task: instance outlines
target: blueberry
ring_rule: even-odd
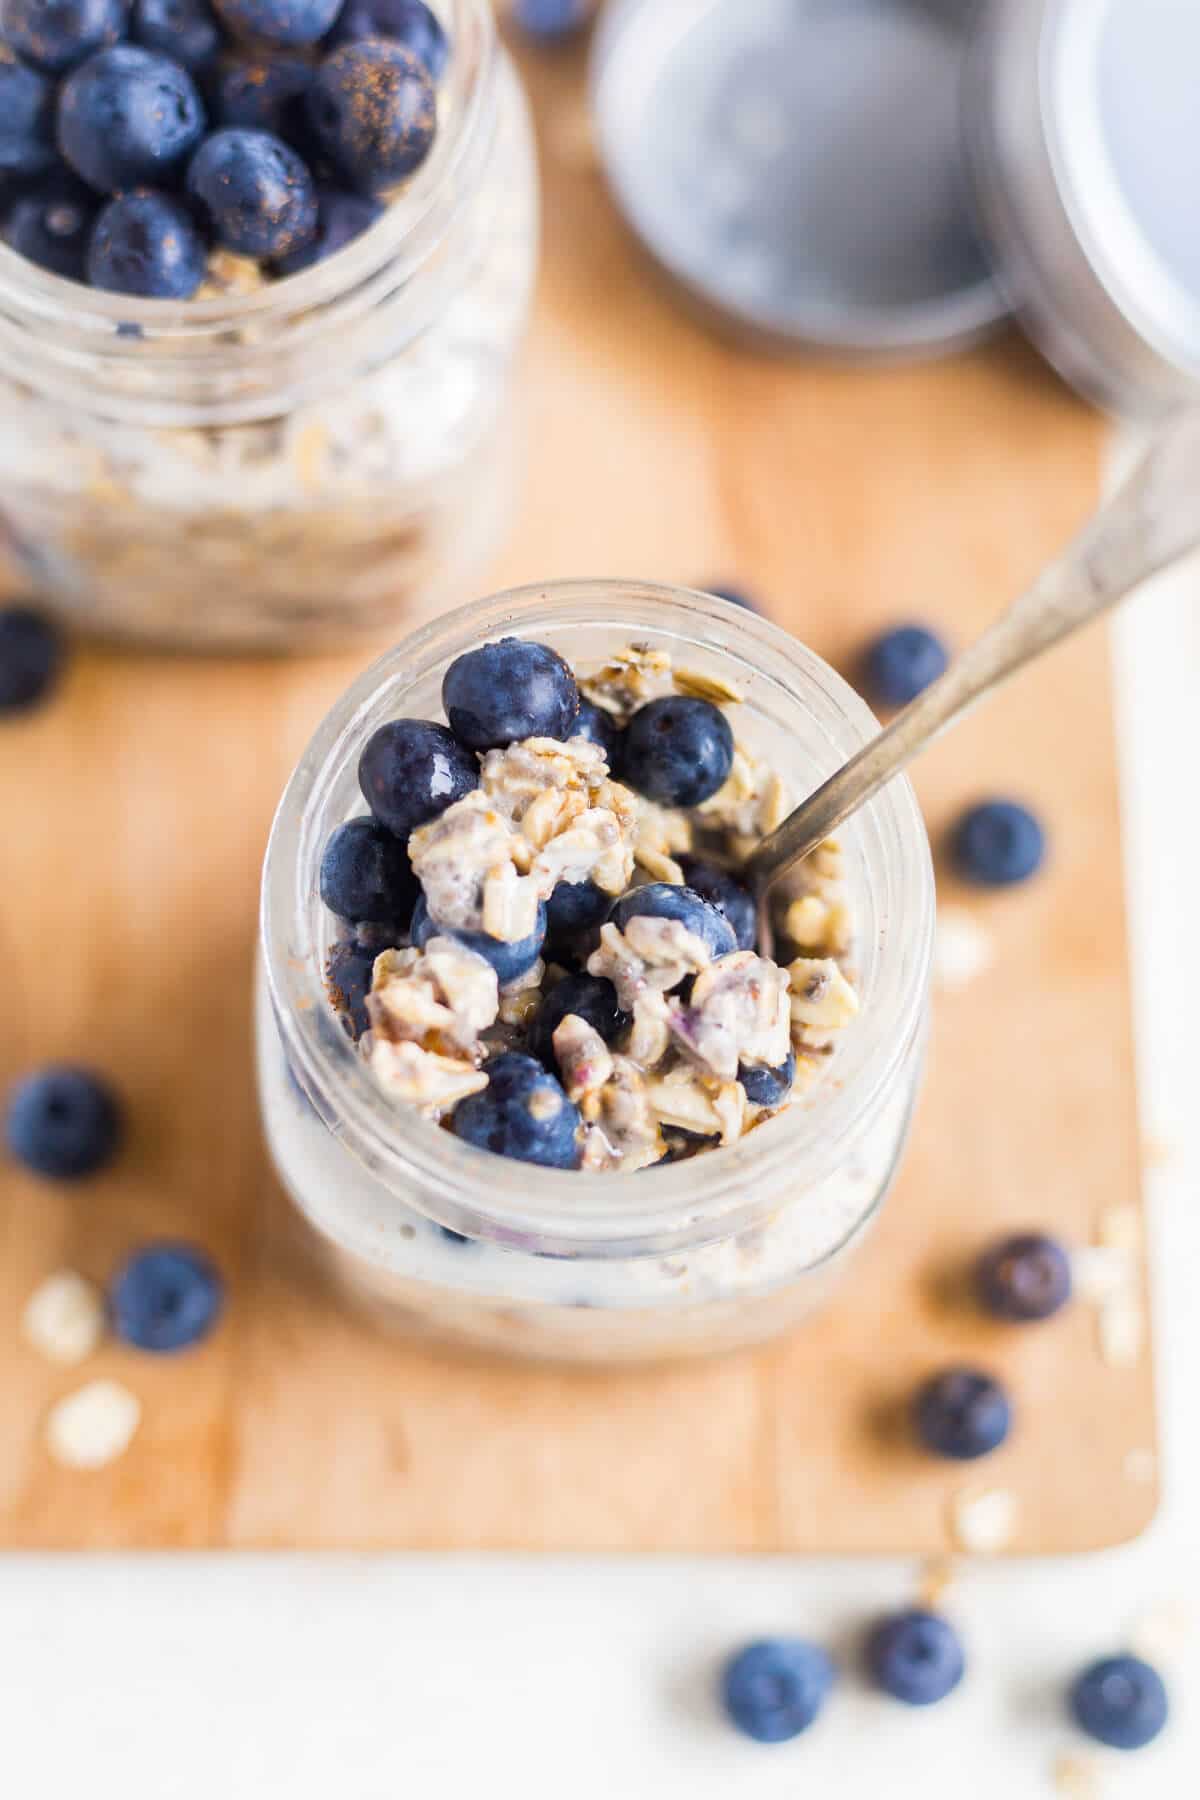
[[[482,932],[446,927],[431,918],[423,893],[419,893],[413,915],[411,929],[411,940],[419,949],[436,936],[449,937],[483,957],[493,968],[502,987],[528,971],[540,955],[546,937],[546,910],[544,904],[539,906],[537,924],[533,933],[521,940],[514,942],[500,940]]]
[[[995,1451],[1007,1438],[1011,1423],[1011,1407],[1005,1391],[993,1377],[968,1367],[951,1368],[927,1380],[919,1389],[914,1402],[913,1416],[917,1433],[925,1447],[936,1454],[954,1460],[973,1460]]]
[[[31,607],[19,603],[0,607],[0,715],[32,709],[47,697],[58,679],[63,655],[62,642],[56,629],[46,617]]]
[[[695,807],[715,794],[728,778],[732,765],[734,746],[732,730],[723,713],[709,701],[678,694],[651,701],[635,714],[624,731],[622,779],[648,798],[666,806]]]
[[[43,172],[56,161],[54,138],[55,95],[53,87],[44,75],[20,63],[9,49],[0,43],[0,176],[31,176]]]
[[[379,949],[351,941],[336,946],[330,955],[325,968],[325,987],[335,1011],[340,1014],[353,1040],[357,1041],[370,1026],[365,1001],[371,989],[375,961],[380,953]]]
[[[59,93],[58,144],[68,163],[91,187],[110,194],[138,185],[170,186],[201,139],[205,123],[204,105],[189,73],[162,54],[127,44],[95,53],[65,79]]]
[[[567,1097],[559,1082],[531,1056],[509,1051],[486,1065],[489,1087],[460,1101],[452,1114],[454,1131],[463,1142],[499,1155],[552,1168],[575,1169],[579,1167],[581,1118],[577,1108]]]
[[[303,102],[315,76],[315,66],[295,57],[275,57],[268,59],[243,59],[223,69],[214,95],[213,110],[216,125],[265,131],[298,145],[308,127]]]
[[[1044,831],[1034,815],[1021,805],[1003,800],[993,800],[973,806],[961,816],[952,834],[951,849],[958,871],[965,879],[979,885],[993,887],[1017,884],[1031,877],[1041,866],[1045,853]]]
[[[513,0],[513,19],[520,29],[535,40],[550,43],[562,42],[581,30],[587,23],[590,16],[590,0]]]
[[[3,228],[4,242],[27,260],[67,280],[84,281],[87,251],[99,204],[93,193],[68,170],[60,166],[26,186],[9,209]]]
[[[740,1732],[761,1743],[789,1741],[807,1730],[816,1719],[834,1682],[834,1666],[824,1650],[800,1639],[770,1639],[749,1644],[726,1663],[721,1678],[721,1691],[726,1711]]]
[[[282,276],[293,275],[332,256],[364,233],[383,213],[384,205],[372,197],[348,192],[323,184],[317,188],[318,214],[316,234],[306,245],[278,259],[274,265],[275,272]]]
[[[480,784],[477,759],[461,746],[447,727],[427,721],[400,719],[377,728],[361,753],[358,769],[359,787],[374,816],[396,835],[405,838],[418,826],[436,817]]]
[[[443,680],[442,699],[452,731],[461,742],[480,752],[534,736],[565,741],[573,734],[579,711],[579,694],[574,675],[564,659],[547,646],[514,638],[504,638],[463,654],[451,664]]]
[[[1135,1750],[1145,1747],[1161,1733],[1169,1718],[1168,1692],[1158,1672],[1149,1663],[1131,1655],[1124,1654],[1098,1660],[1082,1670],[1071,1686],[1067,1702],[1075,1722],[1087,1735],[1114,1749]]]
[[[548,936],[556,942],[570,939],[583,932],[595,929],[606,920],[613,898],[589,880],[577,883],[558,882],[547,904]]]
[[[771,1108],[781,1105],[794,1084],[796,1065],[795,1053],[790,1051],[785,1063],[777,1068],[769,1068],[762,1065],[750,1065],[743,1063],[739,1065],[738,1078],[750,1102],[757,1106]]]
[[[12,1154],[34,1172],[53,1179],[74,1180],[97,1172],[113,1160],[123,1135],[123,1114],[113,1091],[102,1079],[83,1069],[67,1066],[51,1066],[23,1079],[11,1093],[5,1121],[5,1138]]]
[[[610,773],[616,773],[619,767],[623,734],[616,720],[608,713],[587,699],[581,698],[578,713],[569,733],[573,737],[581,737],[599,746],[604,752]]]
[[[372,817],[358,817],[334,829],[322,855],[319,879],[322,902],[332,913],[353,924],[371,923],[395,927],[398,932],[407,928],[419,889],[403,842]]]
[[[215,1325],[223,1304],[223,1285],[217,1269],[208,1256],[198,1248],[183,1243],[156,1243],[145,1247],[130,1257],[114,1276],[109,1289],[109,1302],[114,1331],[121,1340],[139,1349],[156,1353],[171,1353],[187,1348],[207,1336]]]
[[[529,1029],[528,1046],[530,1053],[546,1066],[552,1068],[557,1066],[552,1041],[554,1032],[568,1013],[583,1018],[610,1046],[630,1023],[630,1017],[620,1009],[614,984],[605,978],[579,974],[568,976],[554,987],[543,999]]]
[[[871,698],[886,706],[905,706],[944,673],[950,661],[944,643],[931,631],[922,625],[910,624],[893,629],[879,636],[868,645],[863,655],[862,674],[864,687]]]
[[[733,953],[738,946],[732,926],[723,914],[688,887],[657,882],[632,890],[615,901],[608,917],[621,931],[635,915],[676,920],[705,944],[714,959]]]
[[[924,1706],[939,1703],[958,1686],[965,1672],[965,1658],[959,1636],[943,1616],[918,1609],[909,1609],[878,1620],[868,1636],[864,1655],[869,1676],[884,1693],[910,1706]]]
[[[1018,1322],[1032,1322],[1050,1318],[1069,1302],[1072,1290],[1071,1264],[1067,1252],[1055,1239],[1040,1233],[1021,1233],[998,1242],[982,1255],[976,1270],[977,1291],[984,1307],[998,1318]]]
[[[421,62],[435,82],[441,78],[448,60],[449,44],[444,28],[429,7],[420,0],[347,0],[331,34],[331,43],[336,45],[368,38],[383,38],[399,43]]]
[[[174,197],[142,187],[109,201],[97,218],[89,247],[86,268],[88,281],[94,288],[146,298],[191,299],[205,277],[208,250],[187,208]]]
[[[721,585],[710,585],[704,590],[739,608],[755,613],[761,612],[760,606],[745,590],[722,583]]]
[[[221,25],[207,0],[135,0],[131,36],[145,47],[162,52],[193,73],[206,71],[214,66],[224,47],[225,39]]]
[[[757,921],[754,897],[747,888],[728,872],[715,865],[694,858],[684,858],[681,864],[688,886],[722,914],[733,928],[739,950],[753,950],[757,940]]]
[[[351,186],[369,193],[381,192],[413,172],[425,159],[433,143],[437,122],[436,90],[425,66],[401,45],[379,38],[344,44],[321,64],[306,103],[314,137]]]
[[[343,0],[214,0],[218,13],[232,36],[255,43],[286,48],[315,44],[330,30],[338,15]]]
[[[200,206],[218,242],[235,253],[258,258],[279,258],[304,246],[316,235],[318,215],[316,189],[307,165],[295,151],[271,133],[244,128],[224,128],[207,137],[188,166],[187,181],[189,196]]]
[[[124,34],[126,21],[124,0],[0,0],[0,37],[19,57],[53,72],[60,73],[101,48],[117,44]]]

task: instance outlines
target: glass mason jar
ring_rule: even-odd
[[[429,159],[370,231],[336,256],[284,281],[185,304],[104,294],[41,271],[0,244],[0,519],[24,576],[65,619],[89,631],[186,648],[305,650],[421,620],[459,594],[490,553],[510,511],[513,453],[509,377],[528,312],[536,255],[538,186],[528,114],[514,70],[498,43],[488,0],[434,0],[454,43],[439,91],[439,133]]]
[[[767,1337],[790,1325],[819,1302],[879,1207],[899,1163],[922,1070],[934,910],[931,859],[919,809],[908,782],[897,779],[842,831],[855,924],[855,976],[862,1004],[820,1084],[734,1146],[631,1174],[563,1173],[487,1155],[385,1097],[346,1035],[323,988],[322,970],[337,929],[318,898],[318,860],[331,829],[362,808],[355,774],[362,743],[381,722],[401,715],[440,718],[440,681],[449,662],[484,639],[508,633],[550,643],[584,673],[631,640],[667,650],[684,666],[731,681],[745,697],[733,718],[739,739],[774,763],[796,798],[839,765],[877,728],[869,710],[838,675],[779,628],[711,597],[659,586],[591,580],[516,590],[459,610],[411,638],[364,673],[322,723],[289,783],[275,821],[264,872],[257,1006],[260,1092],[268,1143],[281,1179],[342,1283],[387,1319],[459,1341],[515,1353],[602,1363],[719,1350]]]

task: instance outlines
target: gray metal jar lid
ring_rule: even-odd
[[[1111,409],[1150,418],[1200,395],[1200,230],[1192,197],[1200,156],[1200,0],[608,0],[593,48],[592,93],[599,147],[617,202],[654,258],[712,314],[765,342],[869,354],[934,354],[975,340],[1015,308],[1037,345],[1070,381]]]

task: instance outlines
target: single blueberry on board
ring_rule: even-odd
[[[112,1088],[100,1077],[80,1067],[51,1066],[24,1078],[10,1094],[5,1119],[5,1137],[10,1152],[29,1169],[46,1178],[70,1181],[94,1174],[112,1162],[123,1136],[123,1112]]]
[[[598,1033],[605,1043],[611,1045],[631,1022],[630,1016],[621,1010],[614,985],[608,979],[587,974],[568,975],[544,996],[529,1028],[528,1051],[546,1067],[557,1067],[552,1035],[564,1018],[570,1014],[580,1017]]]
[[[513,0],[512,15],[515,23],[527,36],[537,42],[555,44],[567,41],[586,26],[591,16],[591,0]]]
[[[54,138],[55,90],[46,76],[19,62],[13,53],[0,42],[0,178],[34,176],[51,167],[57,161]]]
[[[531,737],[545,737],[565,742],[573,733],[579,710],[579,693],[574,675],[565,660],[548,646],[514,638],[502,638],[461,655],[446,670],[441,697],[453,734],[465,745],[479,752]]]
[[[949,665],[949,655],[943,642],[925,626],[909,624],[891,630],[874,639],[866,648],[862,662],[863,685],[869,697],[882,705],[897,707],[907,705],[944,673]]]
[[[144,47],[162,52],[193,73],[204,72],[214,66],[225,45],[224,30],[207,0],[134,0],[131,36]]]
[[[303,102],[315,76],[315,66],[298,58],[280,56],[237,60],[223,69],[216,85],[212,105],[214,125],[266,131],[296,146],[303,143],[308,124]]]
[[[383,38],[399,43],[423,64],[436,83],[442,77],[449,55],[449,41],[441,23],[424,0],[347,0],[330,34],[330,44],[336,45],[368,38]]]
[[[960,1683],[965,1672],[965,1658],[961,1642],[952,1625],[943,1616],[919,1609],[910,1609],[882,1618],[870,1629],[865,1648],[865,1668],[876,1686],[889,1696],[911,1706],[934,1705],[947,1697]]]
[[[1015,1234],[991,1246],[979,1260],[976,1271],[976,1288],[983,1307],[998,1318],[1015,1322],[1035,1322],[1051,1318],[1068,1303],[1073,1288],[1070,1255],[1058,1241],[1039,1232]]]
[[[423,892],[418,895],[411,923],[411,940],[416,947],[421,948],[432,939],[439,936],[450,938],[484,958],[493,968],[501,985],[505,985],[528,971],[538,959],[545,941],[547,925],[545,904],[539,905],[536,928],[533,933],[521,940],[510,942],[494,938],[486,933],[444,926],[431,918]]]
[[[754,950],[757,938],[757,922],[755,901],[750,891],[730,873],[716,865],[694,858],[683,858],[681,864],[687,885],[725,916],[733,930],[740,950]]]
[[[766,1639],[748,1645],[727,1661],[721,1675],[721,1694],[727,1714],[736,1727],[747,1736],[763,1744],[789,1741],[807,1730],[817,1718],[833,1685],[835,1672],[831,1658],[818,1646],[800,1639]]]
[[[57,682],[63,659],[63,644],[57,629],[47,617],[29,605],[14,603],[0,607],[0,715],[18,713],[32,709],[48,697]]]
[[[707,700],[676,694],[651,701],[636,712],[624,731],[622,779],[646,797],[664,806],[695,807],[712,796],[725,783],[732,766],[734,747],[732,728],[720,709]]]
[[[1169,1701],[1165,1684],[1155,1668],[1141,1659],[1126,1653],[1098,1660],[1082,1670],[1069,1689],[1068,1701],[1070,1713],[1082,1732],[1110,1748],[1129,1751],[1144,1748],[1162,1732],[1169,1718]]]
[[[581,1117],[577,1107],[567,1097],[559,1082],[534,1057],[509,1051],[484,1066],[489,1078],[489,1087],[460,1101],[453,1112],[453,1130],[463,1142],[499,1155],[552,1168],[576,1169],[581,1159]]]
[[[171,186],[200,141],[205,125],[205,109],[192,77],[180,65],[161,54],[137,46],[122,44],[96,53],[67,76],[59,91],[57,139],[64,158],[83,180],[102,193],[113,194],[135,186]]]
[[[0,0],[0,37],[20,58],[54,73],[61,73],[101,48],[118,43],[125,33],[126,17],[124,0]]]
[[[606,920],[613,898],[589,880],[577,883],[558,882],[547,903],[548,937],[557,942],[571,939],[583,932],[595,929]]]
[[[1033,813],[1018,803],[1002,800],[992,800],[972,806],[958,820],[951,837],[951,850],[957,870],[963,878],[980,886],[999,887],[1017,884],[1031,878],[1043,864],[1046,846],[1043,828]]]
[[[219,14],[231,36],[254,43],[286,48],[316,44],[333,27],[343,0],[213,0]]]
[[[2,230],[4,241],[27,261],[65,279],[82,282],[85,278],[87,250],[100,203],[94,193],[69,170],[61,165],[24,186],[7,211]]]
[[[306,102],[309,121],[316,141],[350,186],[367,193],[380,193],[415,171],[429,154],[437,129],[436,88],[423,62],[399,44],[377,37],[342,45],[320,65]]]
[[[271,133],[244,128],[226,127],[208,136],[192,159],[187,172],[187,192],[200,209],[217,243],[238,254],[256,258],[279,258],[304,246],[316,235],[318,216],[316,189],[307,165],[293,149]]]
[[[434,818],[479,785],[480,774],[477,759],[459,743],[449,728],[429,721],[402,719],[384,724],[373,733],[359,757],[358,778],[361,791],[374,816],[397,836],[407,839],[412,830]]]
[[[93,288],[145,298],[190,299],[204,280],[207,264],[207,246],[187,208],[173,196],[139,187],[108,202],[97,217],[88,251],[86,266],[87,279]]]
[[[286,277],[328,259],[364,233],[384,212],[384,204],[370,196],[345,191],[325,184],[317,187],[318,216],[315,234],[307,244],[277,259],[273,266],[275,274]]]
[[[190,1347],[208,1335],[216,1324],[223,1304],[223,1285],[218,1270],[205,1252],[186,1243],[150,1243],[130,1257],[116,1273],[109,1287],[109,1303],[114,1332],[121,1340],[139,1349],[154,1353],[172,1353]]]
[[[376,947],[367,947],[356,941],[347,941],[336,946],[329,956],[325,970],[325,985],[331,1004],[342,1020],[351,1038],[356,1042],[370,1026],[365,1000],[371,989],[374,964],[381,950]]]
[[[738,947],[733,928],[725,915],[688,887],[664,883],[654,883],[633,889],[614,902],[609,914],[610,921],[621,931],[631,918],[642,916],[675,920],[703,942],[713,959],[732,954]]]
[[[1011,1425],[1011,1405],[1003,1388],[993,1376],[970,1368],[958,1367],[942,1371],[921,1385],[914,1400],[913,1417],[917,1434],[924,1446],[938,1456],[961,1461],[978,1459],[995,1451],[1008,1437]]]
[[[794,1052],[789,1052],[787,1060],[777,1068],[739,1063],[738,1078],[749,1101],[756,1106],[771,1108],[781,1105],[793,1086],[795,1077],[796,1061]]]
[[[573,737],[581,737],[597,745],[604,751],[610,774],[618,774],[623,733],[615,718],[594,703],[581,697],[578,713],[569,733]]]
[[[406,849],[400,839],[371,816],[351,819],[335,829],[326,843],[320,866],[319,883],[322,902],[334,914],[352,924],[372,923],[392,927],[399,933],[408,928],[419,889]]]

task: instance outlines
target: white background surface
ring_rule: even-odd
[[[814,1732],[791,1745],[763,1749],[724,1727],[710,1699],[714,1662],[746,1636],[788,1629],[847,1643],[865,1615],[911,1596],[913,1569],[897,1562],[436,1557],[11,1558],[0,1564],[0,1785],[15,1800],[85,1796],[199,1800],[286,1795],[292,1800],[428,1800],[471,1795],[573,1800],[900,1796],[1017,1800],[1054,1792],[1053,1762],[1072,1750],[1095,1762],[1099,1794],[1119,1800],[1185,1800],[1200,1793],[1200,1408],[1200,1044],[1194,1024],[1200,988],[1200,755],[1200,570],[1161,584],[1117,621],[1116,643],[1127,772],[1126,847],[1131,884],[1145,1131],[1167,1154],[1150,1173],[1168,1498],[1156,1526],[1137,1546],[1095,1558],[980,1567],[963,1575],[950,1598],[972,1654],[969,1681],[943,1708],[916,1714],[865,1693],[849,1675]],[[1064,1723],[1058,1695],[1080,1662],[1117,1645],[1143,1615],[1176,1599],[1197,1626],[1171,1665],[1175,1722],[1158,1745],[1136,1757],[1090,1752]]]

